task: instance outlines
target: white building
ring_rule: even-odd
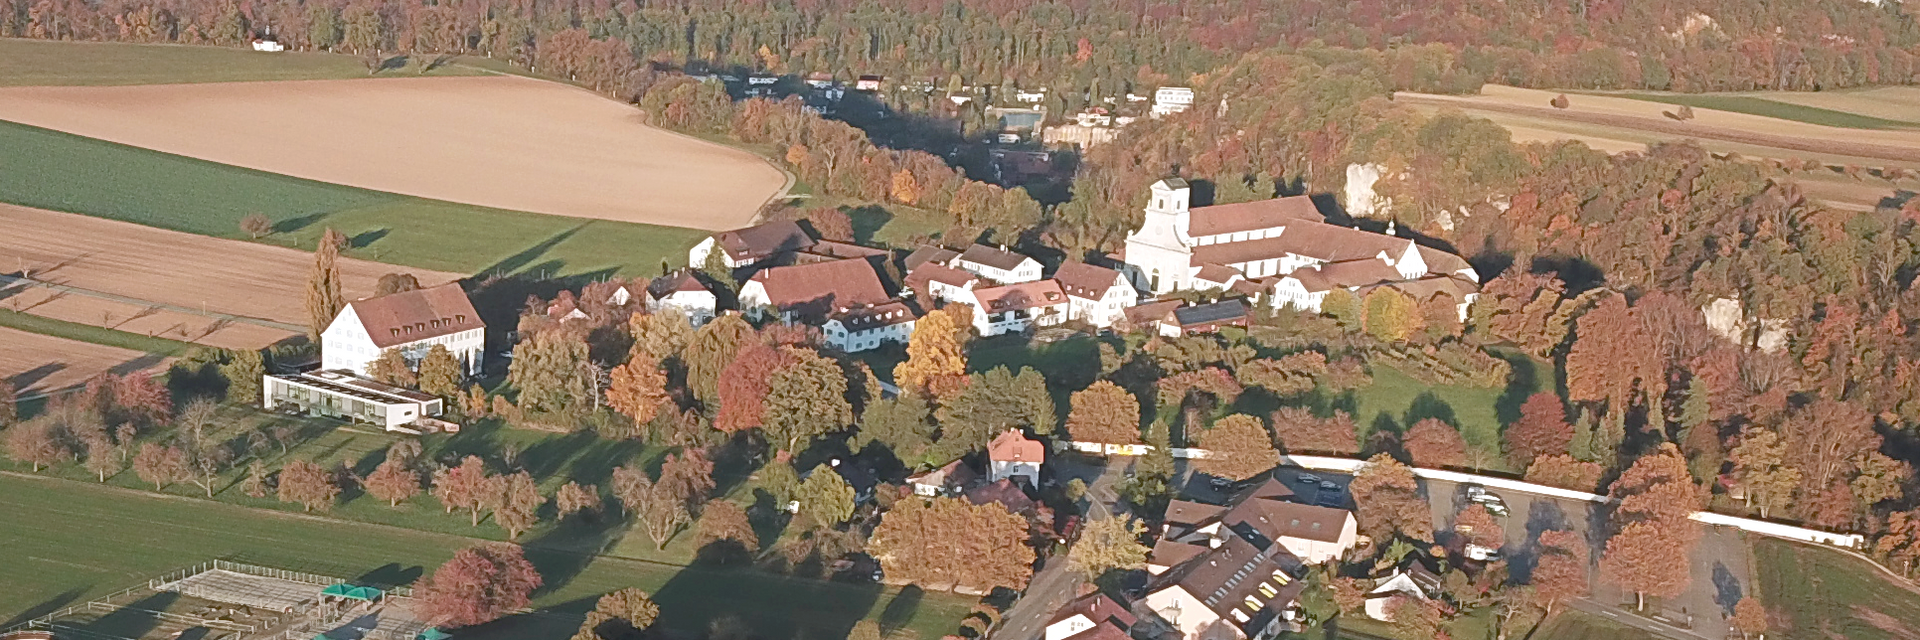
[[[1030,257],[998,247],[975,244],[951,259],[948,265],[1003,284],[1025,283],[1040,280],[1042,268],[1039,262]]]
[[[688,250],[689,265],[697,268],[705,264],[712,251],[720,249],[726,267],[736,269],[794,252],[805,251],[817,242],[800,225],[791,221],[774,221],[751,227],[723,232],[707,238]]]
[[[695,328],[714,318],[717,312],[717,296],[687,268],[677,272],[651,281],[646,289],[646,307],[650,313],[656,313],[665,308],[674,308],[683,313]]]
[[[1046,101],[1048,92],[1044,87],[1033,91],[1021,90],[1016,89],[1014,93],[1014,99],[1020,103],[1034,104]]]
[[[1130,640],[1130,631],[1137,619],[1126,607],[1103,594],[1097,592],[1071,602],[1056,612],[1045,627],[1044,640]]]
[[[1236,288],[1243,279],[1274,290],[1270,301],[1316,312],[1325,293],[1337,285],[1361,295],[1377,286],[1390,286],[1422,301],[1441,292],[1454,297],[1462,312],[1478,293],[1478,274],[1459,256],[1418,244],[1412,240],[1327,223],[1308,196],[1193,208],[1190,203],[1191,189],[1183,179],[1168,179],[1154,183],[1141,227],[1128,236],[1121,258],[1138,288],[1157,295],[1175,291]]]
[[[830,346],[843,352],[852,353],[876,349],[888,343],[905,344],[909,341],[917,319],[915,313],[903,302],[891,301],[881,304],[845,310],[831,314],[822,327],[824,340]]]
[[[263,39],[255,39],[251,41],[251,46],[254,51],[263,52],[281,52],[285,51],[285,45],[275,40]]]
[[[265,376],[262,381],[263,407],[269,411],[293,409],[307,414],[338,418],[378,425],[390,431],[406,430],[407,425],[442,414],[444,400],[434,396],[373,381],[343,370],[324,370],[310,373]]]
[[[1441,593],[1442,582],[1438,575],[1428,569],[1417,559],[1409,559],[1403,567],[1396,567],[1386,576],[1378,581],[1377,586],[1366,594],[1365,613],[1374,620],[1392,621],[1392,608],[1399,600],[1410,599],[1425,602]]]
[[[1186,640],[1269,640],[1288,630],[1299,617],[1296,602],[1305,585],[1298,579],[1299,561],[1274,542],[1252,531],[1230,532],[1219,546],[1210,548],[1151,579],[1142,602]]]
[[[1052,280],[1059,282],[1069,301],[1067,316],[1068,320],[1085,322],[1097,328],[1108,328],[1119,322],[1128,308],[1137,304],[1139,297],[1131,282],[1118,271],[1081,262],[1069,262],[1061,265],[1056,271]]]
[[[367,366],[389,349],[398,349],[410,364],[417,364],[433,345],[443,345],[462,363],[465,374],[474,375],[480,371],[485,340],[485,326],[458,282],[443,285],[351,301],[321,334],[322,368],[344,370],[360,375],[367,375]]]
[[[1151,113],[1154,117],[1160,117],[1186,111],[1194,104],[1195,94],[1191,88],[1183,87],[1161,87],[1155,91]]]
[[[992,336],[1025,331],[1032,328],[1058,325],[1066,321],[1069,301],[1059,283],[1052,279],[999,286],[979,286],[978,281],[970,282],[971,287],[954,292],[949,301],[970,304],[974,312],[974,327],[980,336]]]
[[[988,482],[995,482],[1009,478],[1025,478],[1031,487],[1040,487],[1040,471],[1044,461],[1045,447],[1041,442],[1027,438],[1019,430],[1007,430],[988,444],[988,455],[989,465]]]

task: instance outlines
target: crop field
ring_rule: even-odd
[[[20,394],[34,394],[77,385],[102,372],[127,373],[135,371],[164,369],[166,358],[126,348],[94,344],[8,328],[0,326],[0,384],[11,384]]]
[[[715,230],[746,226],[766,202],[786,187],[787,175],[756,155],[648,126],[641,111],[572,86],[513,76],[232,83],[100,87],[17,87],[0,89],[0,119],[265,172],[378,191],[517,211]]]
[[[391,59],[379,74],[371,74],[362,59],[347,55],[305,52],[260,53],[246,48],[157,44],[101,43],[0,38],[0,86],[117,85],[329,79],[431,75],[473,75],[487,72],[464,58],[456,61]]]
[[[1762,537],[1753,546],[1756,574],[1761,598],[1778,626],[1768,637],[1799,639],[1844,638],[1851,640],[1872,640],[1920,637],[1920,589],[1895,580],[1864,561],[1830,549]]]
[[[259,241],[309,251],[326,228],[338,229],[352,240],[346,255],[416,268],[468,274],[542,271],[554,275],[656,275],[661,261],[684,262],[685,249],[706,234],[690,229],[534,214],[410,197],[306,180],[225,165],[0,121],[0,202],[130,222],[199,235],[245,239],[238,221],[257,212],[273,220],[275,232]],[[15,266],[0,264],[0,271],[12,271]]]

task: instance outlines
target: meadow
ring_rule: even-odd
[[[1759,596],[1774,619],[1786,623],[1768,636],[1794,640],[1809,640],[1838,637],[1853,640],[1888,640],[1920,637],[1920,592],[1910,585],[1896,582],[1866,561],[1829,549],[1769,538],[1756,538],[1753,547]]]
[[[434,65],[436,59],[410,60],[404,57],[388,59],[380,73],[370,73],[365,61],[353,56],[312,52],[260,53],[247,48],[154,44],[71,42],[0,38],[0,86],[108,86],[149,84],[338,79],[418,75],[457,76],[491,73],[466,59]]]

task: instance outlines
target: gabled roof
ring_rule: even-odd
[[[965,288],[968,282],[974,281],[977,277],[973,273],[950,267],[938,262],[928,261],[911,268],[906,277],[906,285],[919,295],[929,295],[928,286],[929,282],[937,282],[959,288]]]
[[[1176,309],[1182,305],[1183,301],[1175,299],[1149,302],[1144,303],[1127,308],[1123,313],[1129,322],[1138,327],[1149,323],[1162,322]]]
[[[922,245],[909,254],[902,263],[907,271],[913,271],[922,265],[929,262],[944,265],[961,254],[949,249],[932,245]]]
[[[1295,601],[1304,588],[1303,581],[1294,577],[1302,565],[1301,561],[1283,547],[1268,540],[1250,539],[1230,534],[1220,545],[1173,567],[1156,578],[1148,587],[1153,593],[1176,586],[1200,601],[1223,620],[1230,620],[1251,638]],[[1233,613],[1237,609],[1249,619],[1243,623]]]
[[[866,259],[856,258],[842,260],[769,268],[756,273],[750,280],[762,284],[772,305],[784,311],[806,306],[814,307],[819,313],[830,313],[838,310],[885,303],[889,297],[872,264]]]
[[[815,245],[815,241],[797,222],[781,220],[736,230],[722,232],[714,236],[717,244],[735,259],[759,259],[785,252],[804,250]]]
[[[1073,600],[1054,613],[1048,622],[1048,626],[1064,621],[1078,615],[1083,615],[1096,624],[1111,621],[1123,630],[1129,628],[1137,621],[1136,617],[1124,606],[1102,593],[1096,593]]]
[[[1399,280],[1403,278],[1399,271],[1380,260],[1372,258],[1364,258],[1330,263],[1320,266],[1318,270],[1326,279],[1336,285],[1346,287],[1355,287]]]
[[[1025,515],[1033,514],[1036,505],[1035,501],[1027,495],[1024,489],[1010,478],[1003,479],[968,490],[963,494],[964,498],[974,505],[999,504],[1011,513]]]
[[[647,285],[646,292],[649,297],[657,300],[667,297],[675,293],[686,292],[712,292],[688,269],[682,269],[673,273],[654,279]]]
[[[457,282],[438,286],[361,299],[348,303],[375,345],[380,349],[485,327],[470,300]]]
[[[1170,567],[1183,563],[1211,549],[1205,543],[1191,543],[1162,538],[1155,543],[1149,554],[1149,560],[1151,564]]]
[[[837,320],[848,330],[864,330],[884,326],[889,326],[911,322],[917,319],[917,315],[904,302],[892,301],[882,304],[839,311],[830,315],[830,320]]]
[[[910,484],[923,484],[947,487],[962,487],[978,479],[979,475],[972,467],[966,464],[961,460],[957,459],[937,469],[910,476],[907,480]]]
[[[1199,207],[1191,209],[1188,236],[1197,237],[1287,226],[1300,221],[1320,222],[1325,219],[1309,196],[1304,195],[1240,203]]]
[[[959,254],[958,259],[1002,270],[1010,271],[1016,269],[1023,263],[1032,259],[1027,256],[998,247],[989,246],[976,243],[970,246],[963,252]]]
[[[1064,291],[1055,280],[1036,281],[975,289],[974,294],[986,313],[998,313],[1064,304],[1068,301]]]
[[[1214,263],[1200,263],[1198,271],[1193,275],[1196,279],[1224,285],[1241,274],[1238,270]]]
[[[1120,284],[1120,273],[1115,270],[1082,262],[1075,261],[1062,264],[1056,271],[1053,277],[1070,296],[1086,299],[1100,299],[1111,289]]]
[[[998,462],[1032,462],[1039,463],[1044,461],[1045,447],[1041,442],[1026,438],[1020,431],[1010,429],[994,439],[988,446],[988,455],[990,460]]]
[[[1478,286],[1458,277],[1447,275],[1431,275],[1414,280],[1403,280],[1362,287],[1355,292],[1362,297],[1373,289],[1381,286],[1394,288],[1408,295],[1417,301],[1423,301],[1443,293],[1451,296],[1457,302],[1464,302],[1468,294],[1479,292]]]
[[[1229,526],[1243,524],[1259,531],[1263,535],[1274,538],[1284,537],[1325,542],[1338,542],[1350,513],[1345,510],[1265,498],[1246,500],[1223,514],[1221,520]]]
[[[1200,523],[1217,517],[1226,511],[1226,507],[1178,499],[1174,499],[1169,502],[1163,521],[1168,524],[1192,525]]]
[[[1212,303],[1178,308],[1172,312],[1180,327],[1246,320],[1248,313],[1248,307],[1244,300],[1232,299]]]
[[[1293,254],[1330,262],[1375,258],[1382,254],[1397,258],[1412,244],[1411,240],[1317,221],[1298,220],[1284,223],[1285,229],[1279,236],[1255,240],[1209,244],[1192,248],[1193,261],[1200,263],[1234,264],[1282,257]],[[1191,236],[1206,235],[1198,231],[1190,231]]]

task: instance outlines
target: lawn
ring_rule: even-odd
[[[1641,630],[1578,611],[1567,610],[1560,613],[1552,620],[1535,630],[1530,637],[1543,640],[1655,640],[1659,637]]]
[[[1761,97],[1742,95],[1663,94],[1649,93],[1621,93],[1608,95],[1662,103],[1725,111],[1835,127],[1872,130],[1892,130],[1920,128],[1920,122],[1887,119],[1819,107],[1772,100]]]
[[[276,232],[261,241],[309,249],[326,228],[336,229],[353,239],[348,255],[406,266],[467,273],[530,273],[557,276],[656,275],[663,260],[673,264],[684,262],[684,251],[706,234],[690,229],[534,214],[451,203],[311,181],[183,157],[7,122],[0,122],[0,200],[25,206],[90,215],[209,236],[247,239],[237,226],[241,219],[256,212],[274,220]]]
[[[245,48],[156,44],[58,42],[38,40],[0,38],[0,86],[87,85],[119,85],[368,78],[368,69],[360,58],[346,55],[309,52],[260,53]],[[376,77],[423,75],[423,61],[400,59],[388,61],[389,68]],[[432,75],[475,75],[484,72],[465,64],[441,64],[424,73]]]
[[[195,345],[179,341],[54,319],[8,310],[0,309],[0,326],[40,334],[90,343],[123,348],[166,356],[180,356]]]
[[[1756,538],[1753,549],[1761,599],[1776,620],[1785,621],[1785,628],[1776,630],[1770,637],[1794,639],[1847,638],[1851,640],[1870,640],[1920,637],[1920,595],[1910,586],[1896,583],[1869,563],[1833,550],[1770,538]]]
[[[15,621],[113,592],[165,572],[217,557],[346,577],[369,575],[407,577],[431,570],[457,550],[479,541],[464,537],[262,511],[224,503],[160,496],[73,481],[0,475],[0,505],[12,524],[0,534],[0,564],[9,574],[0,584],[0,610]],[[795,579],[757,572],[698,567],[692,568],[533,549],[529,554],[549,582],[536,596],[535,606],[577,611],[600,593],[633,585],[651,591],[662,610],[661,625],[686,636],[703,632],[712,620],[736,616],[766,638],[841,637],[860,618],[876,618],[924,637],[942,636],[975,600],[971,598],[858,585]],[[529,620],[556,639],[572,630],[564,621],[539,624],[539,618]]]
[[[1500,455],[1502,426],[1518,419],[1518,408],[1531,393],[1555,389],[1554,370],[1552,364],[1512,353],[1498,353],[1513,365],[1513,378],[1505,388],[1490,388],[1461,385],[1430,385],[1413,379],[1396,369],[1380,366],[1372,367],[1373,383],[1369,386],[1327,399],[1331,407],[1350,412],[1360,429],[1362,442],[1376,430],[1400,431],[1425,418],[1439,418],[1459,428],[1471,449],[1480,452],[1488,468],[1505,468],[1505,459]]]

